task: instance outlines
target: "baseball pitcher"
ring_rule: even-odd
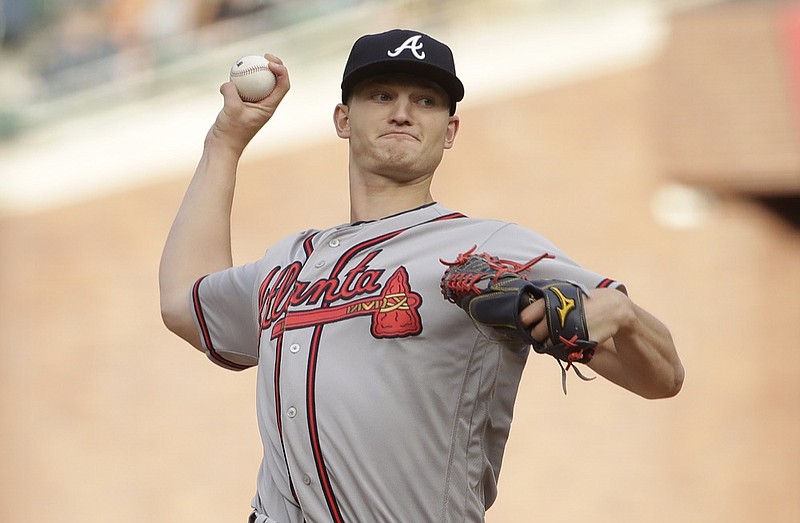
[[[449,47],[424,33],[404,29],[362,36],[354,44],[344,68],[341,102],[334,107],[334,130],[349,146],[350,217],[346,223],[326,229],[306,230],[280,240],[259,260],[235,267],[231,260],[230,219],[238,161],[245,147],[272,116],[291,87],[287,68],[277,56],[265,55],[277,80],[270,95],[256,103],[242,101],[232,83],[222,84],[223,107],[206,136],[203,153],[167,239],[160,266],[161,313],[166,326],[221,367],[236,371],[257,367],[257,414],[264,451],[249,521],[261,523],[343,522],[481,522],[497,495],[497,482],[525,360],[539,353],[560,364],[566,392],[567,375],[589,379],[596,374],[646,398],[670,397],[680,390],[684,372],[667,327],[629,299],[622,283],[580,266],[543,236],[513,223],[468,217],[433,200],[429,186],[446,150],[453,148],[461,122],[455,108],[465,94]]]

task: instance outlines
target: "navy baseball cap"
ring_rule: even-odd
[[[394,29],[383,33],[365,35],[356,40],[352,48],[346,64],[341,85],[342,91],[342,102],[346,103],[353,88],[361,81],[377,75],[392,73],[407,73],[429,79],[442,87],[450,98],[450,115],[455,113],[456,103],[463,99],[464,89],[462,82],[456,76],[454,60],[451,49],[443,43],[421,32],[402,29]]]

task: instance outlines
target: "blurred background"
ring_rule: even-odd
[[[433,195],[443,204],[468,214],[515,221],[544,234],[585,266],[627,283],[633,298],[670,326],[688,373],[684,390],[673,400],[645,401],[604,382],[572,382],[567,398],[560,391],[560,372],[550,358],[531,358],[525,373],[500,482],[500,496],[486,518],[491,523],[535,521],[789,523],[800,521],[800,346],[795,333],[800,317],[800,1],[626,0],[85,0],[0,0],[0,521],[245,522],[261,453],[254,408],[255,371],[224,372],[164,330],[158,312],[157,270],[161,247],[222,99],[218,91],[236,58],[269,52],[285,59],[294,86],[275,117],[251,144],[242,160],[233,220],[235,262],[254,260],[275,240],[298,230],[347,222],[346,143],[336,138],[330,123],[346,56],[355,37],[396,27],[415,27],[451,44],[466,91],[459,138],[438,172]]]

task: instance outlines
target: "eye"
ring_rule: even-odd
[[[376,92],[376,93],[372,95],[372,99],[376,101],[383,102],[387,102],[391,100],[392,99],[390,95],[386,92]]]
[[[442,98],[436,94],[428,93],[424,94],[420,94],[418,98],[416,99],[416,103],[421,106],[427,108],[434,108],[441,107],[444,103]]]

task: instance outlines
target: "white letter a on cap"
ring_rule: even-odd
[[[417,35],[409,38],[400,46],[393,51],[387,51],[388,56],[392,57],[396,57],[403,51],[407,49],[411,51],[416,58],[421,60],[425,58],[425,53],[422,49],[424,44],[420,40],[423,35]]]

